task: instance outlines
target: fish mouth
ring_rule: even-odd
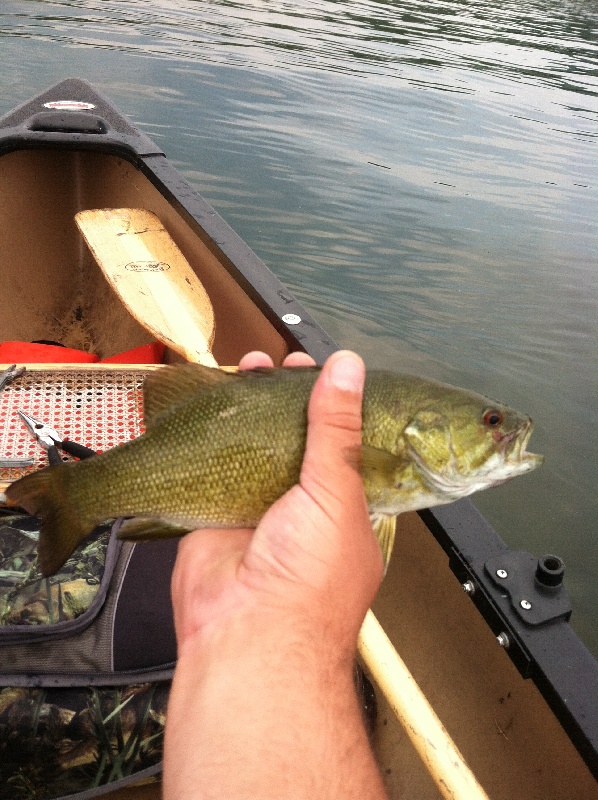
[[[520,472],[527,472],[532,470],[541,465],[545,459],[543,455],[528,452],[527,447],[534,428],[532,419],[528,417],[520,426],[504,436],[501,441],[501,445],[500,450],[506,462],[510,465],[518,467]]]
[[[543,463],[544,456],[527,451],[527,446],[533,431],[533,421],[527,417],[521,424],[500,438],[498,446],[479,471],[472,473],[462,473],[456,464],[442,473],[430,470],[427,464],[413,451],[412,456],[423,479],[433,491],[445,498],[444,502],[461,498],[483,489],[500,485],[513,477],[527,473],[535,469]]]
[[[472,494],[478,491],[503,484],[513,477],[532,471],[543,463],[544,456],[527,451],[527,446],[533,431],[533,421],[528,416],[518,426],[495,441],[493,451],[479,468],[470,471],[461,469],[454,453],[452,462],[446,469],[439,471],[432,470],[416,450],[410,447],[408,451],[422,480],[436,496],[436,504],[450,502]]]

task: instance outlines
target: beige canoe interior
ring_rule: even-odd
[[[206,243],[196,222],[165,200],[143,175],[119,157],[92,153],[31,150],[11,153],[0,158],[0,194],[3,206],[0,218],[0,292],[4,302],[0,322],[0,340],[52,340],[106,357],[151,341],[151,337],[127,312],[111,290],[78,234],[73,218],[77,210],[108,207],[142,207],[158,215],[206,287],[216,312],[215,357],[220,364],[236,364],[243,353],[256,348],[268,351],[278,364],[287,352],[286,342],[237,284]],[[598,786],[534,685],[520,676],[449,569],[447,557],[416,513],[399,519],[397,542],[391,564],[375,605],[375,613],[491,800],[562,800],[598,798]],[[441,796],[381,695],[373,744],[392,799],[426,800]],[[160,784],[151,783],[105,795],[126,800],[160,797]],[[166,360],[178,359],[172,352]]]
[[[136,168],[120,158],[97,153],[44,151],[16,151],[0,158],[0,195],[2,202],[0,221],[0,295],[4,300],[0,323],[0,341],[55,340],[66,346],[93,352],[104,358],[148,342],[153,339],[129,314],[112,291],[77,230],[73,216],[83,209],[128,207],[149,209],[158,216],[202,281],[214,306],[216,325],[214,355],[219,364],[233,365],[250,349],[266,349],[279,363],[287,352],[286,343],[222,265],[201,237],[201,228],[184,211],[178,212]]]

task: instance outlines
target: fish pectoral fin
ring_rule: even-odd
[[[382,553],[384,566],[384,575],[386,573],[391,556],[395,539],[397,517],[386,515],[372,515],[371,519],[374,532],[376,536]]]
[[[400,474],[408,464],[404,457],[393,454],[388,451],[368,445],[363,445],[361,449],[361,472],[365,480],[369,483],[380,484],[386,486],[396,486],[399,479]]]
[[[150,427],[163,412],[168,411],[190,400],[202,391],[222,383],[239,380],[238,375],[198,364],[190,363],[173,366],[164,367],[149,374],[146,378],[143,385],[143,413],[145,427]]]
[[[180,537],[190,532],[191,528],[167,522],[159,518],[151,517],[139,517],[125,520],[122,524],[118,531],[118,538],[123,540],[134,541],[153,540],[167,538]]]
[[[432,411],[420,411],[404,429],[404,436],[412,450],[431,471],[438,471],[445,470],[454,460],[451,441],[450,423],[446,416]]]

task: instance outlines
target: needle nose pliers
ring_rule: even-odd
[[[18,412],[27,427],[31,433],[47,451],[50,464],[54,465],[62,463],[62,458],[59,452],[59,448],[65,452],[79,459],[85,459],[95,455],[95,451],[91,449],[72,441],[62,438],[55,429],[36,418],[20,410]]]

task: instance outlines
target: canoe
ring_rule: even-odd
[[[67,79],[0,118],[0,295],[4,300],[0,324],[0,342],[50,342],[113,360],[123,352],[150,347],[156,336],[130,312],[106,280],[75,225],[75,213],[92,209],[144,209],[154,213],[204,287],[214,311],[215,336],[208,346],[219,365],[234,365],[248,349],[266,350],[278,365],[291,350],[306,351],[320,363],[338,346],[240,238],[174,168],[160,149],[86,81]],[[557,557],[511,551],[468,499],[449,506],[400,516],[394,553],[373,612],[485,792],[495,800],[598,798],[598,664],[568,624],[571,610]],[[442,796],[376,681],[377,713],[371,741],[391,797],[437,798]],[[105,796],[129,798],[159,798],[159,785],[150,783]],[[167,344],[162,360],[166,363],[181,361],[181,354]],[[12,470],[2,473],[5,483],[18,475]],[[90,366],[99,373],[109,366],[100,362]]]

